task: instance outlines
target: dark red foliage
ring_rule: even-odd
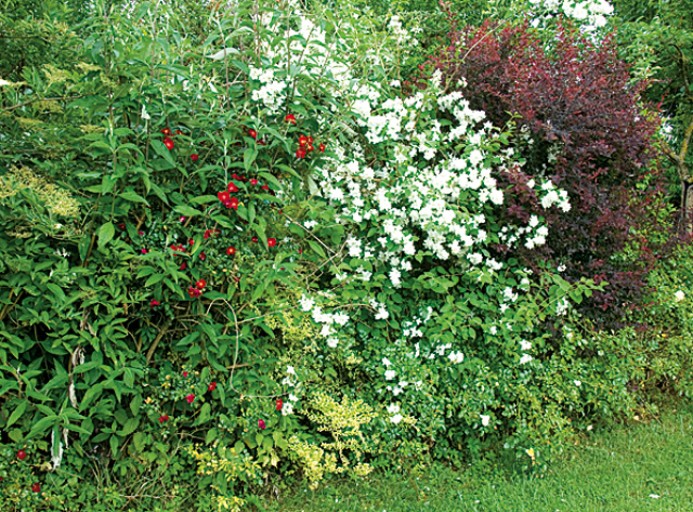
[[[646,238],[637,240],[641,257],[638,264],[623,265],[614,258],[632,239],[632,234],[643,230],[658,196],[659,179],[652,176],[654,152],[651,139],[658,126],[658,117],[645,114],[638,102],[642,84],[631,83],[627,65],[619,59],[613,39],[608,39],[596,46],[572,30],[559,27],[556,40],[549,51],[527,26],[502,28],[488,23],[481,27],[453,33],[450,46],[430,62],[441,71],[449,90],[459,88],[461,78],[468,84],[461,90],[473,108],[483,110],[495,125],[502,126],[514,118],[518,126],[515,146],[528,164],[504,174],[508,201],[507,220],[524,223],[532,212],[547,218],[550,234],[544,256],[557,265],[566,265],[568,278],[588,277],[609,282],[608,291],[597,296],[588,307],[601,319],[618,317],[623,310],[639,298],[648,266],[655,256]],[[525,183],[533,177],[546,177],[569,193],[572,209],[567,214],[556,209],[543,210]],[[528,265],[536,258],[536,253],[523,255]]]

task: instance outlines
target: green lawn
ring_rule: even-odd
[[[399,512],[421,511],[432,512],[498,511],[507,512],[607,512],[612,511],[635,512],[693,512],[693,404],[682,405],[675,409],[670,409],[659,419],[646,424],[635,424],[596,434],[570,449],[563,459],[556,462],[543,479],[514,477],[476,467],[464,472],[455,472],[443,468],[433,469],[427,475],[418,477],[376,476],[365,480],[332,483],[314,492],[306,489],[297,489],[290,495],[282,495],[278,501],[266,502],[266,512],[300,512],[360,511]]]

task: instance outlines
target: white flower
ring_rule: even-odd
[[[338,344],[339,340],[338,339],[334,337],[330,337],[329,339],[328,337],[327,343],[328,347],[332,348],[336,348]]]
[[[309,298],[304,295],[299,301],[301,307],[304,312],[307,312],[311,310],[315,306],[315,302],[313,299]]]
[[[396,414],[390,418],[390,420],[394,425],[398,424],[402,421],[403,417],[401,414]]]
[[[147,112],[145,105],[142,105],[141,114],[141,118],[144,120],[149,120],[151,119],[149,114]]]
[[[387,358],[386,357],[382,359],[382,364],[387,367],[388,367],[392,365],[391,361]]]
[[[521,350],[523,351],[527,351],[531,349],[532,347],[532,343],[525,340],[521,340]]]
[[[480,417],[482,425],[483,426],[485,427],[489,425],[490,420],[490,416],[481,414]]]
[[[684,300],[685,298],[685,293],[681,290],[680,290],[675,293],[675,300],[678,302],[680,302]]]
[[[347,325],[345,324],[349,321],[349,317],[347,314],[343,313],[338,313],[333,316],[333,321],[338,324],[342,326]]]
[[[288,399],[289,401],[294,402],[298,401],[298,397],[292,394],[289,394]]]
[[[385,379],[388,380],[393,380],[396,376],[396,372],[393,370],[387,370],[385,373]]]
[[[390,404],[387,408],[388,413],[393,414],[399,413],[400,412],[400,408],[399,405],[395,404]]]
[[[295,370],[293,366],[287,366],[286,373],[292,375],[296,375]]]
[[[533,360],[533,357],[527,354],[523,354],[520,360],[520,364],[525,364]]]
[[[464,357],[463,353],[459,352],[452,352],[448,355],[448,359],[453,363],[458,364],[464,361]]]
[[[573,381],[575,385],[575,386],[580,387],[581,385],[581,381],[579,380],[575,380]]]
[[[293,404],[289,402],[287,402],[283,404],[282,409],[282,415],[286,416],[292,414],[293,412]]]

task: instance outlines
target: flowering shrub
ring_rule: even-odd
[[[618,321],[625,305],[636,303],[643,290],[643,277],[659,247],[640,237],[638,257],[624,266],[620,253],[648,223],[654,212],[667,209],[653,160],[656,155],[652,141],[658,122],[656,117],[644,111],[637,101],[643,84],[631,85],[626,64],[619,60],[611,38],[599,43],[590,42],[569,29],[559,27],[555,41],[547,51],[543,42],[525,26],[499,29],[486,25],[453,35],[455,44],[431,62],[442,72],[448,91],[459,90],[467,94],[472,107],[483,109],[494,123],[501,125],[511,120],[511,114],[517,115],[518,130],[513,139],[517,157],[525,160],[524,166],[508,176],[506,183],[512,187],[511,204],[507,210],[510,219],[524,219],[536,212],[542,200],[532,190],[536,177],[544,177],[567,191],[573,207],[565,216],[547,212],[546,219],[550,231],[546,255],[572,279],[587,277],[610,283],[608,289],[589,304],[606,321]],[[633,200],[633,190],[647,191],[645,201]],[[660,230],[667,230],[667,219],[655,212],[655,218],[665,220]],[[535,258],[530,254],[524,258],[528,265]]]
[[[0,245],[2,339],[0,369],[2,443],[12,451],[35,445],[48,466],[32,480],[12,474],[12,486],[41,482],[43,501],[59,509],[55,488],[70,481],[72,471],[86,473],[88,456],[96,472],[151,481],[135,493],[165,480],[168,494],[180,508],[237,510],[275,474],[301,474],[314,486],[330,474],[364,475],[376,468],[402,468],[429,455],[459,463],[491,446],[506,446],[527,468],[537,468],[548,458],[550,446],[584,427],[600,404],[606,416],[622,411],[627,400],[611,388],[618,378],[582,342],[575,306],[601,287],[570,273],[571,283],[544,256],[559,221],[576,209],[570,189],[544,172],[524,181],[523,143],[512,129],[472,104],[465,89],[450,91],[444,74],[434,73],[417,92],[403,86],[404,51],[417,45],[418,28],[395,16],[376,17],[355,11],[306,10],[298,1],[238,3],[232,11],[213,1],[205,4],[208,26],[191,26],[166,3],[132,2],[122,11],[102,11],[84,24],[90,33],[79,61],[64,69],[51,67],[0,86],[0,101],[8,108],[0,123],[13,148],[0,197],[0,215],[9,220]]]

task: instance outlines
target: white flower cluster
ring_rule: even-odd
[[[343,104],[350,104],[352,111],[366,118],[370,113],[369,101],[375,101],[379,98],[376,82],[365,85],[360,83],[352,72],[353,63],[346,60],[357,55],[353,41],[348,40],[350,34],[357,33],[350,24],[361,24],[365,21],[355,13],[353,19],[341,20],[340,26],[330,30],[322,24],[315,23],[308,14],[302,11],[300,2],[292,1],[287,7],[291,15],[292,23],[286,23],[286,18],[269,12],[259,15],[257,19],[265,29],[274,34],[284,33],[282,38],[268,38],[262,41],[259,49],[262,56],[262,70],[250,66],[249,73],[252,88],[251,99],[265,106],[267,114],[275,114],[286,106],[287,95],[290,90],[294,100],[298,104],[304,92],[301,87],[293,87],[294,82],[302,78],[308,78],[314,82],[319,79],[325,94],[334,99],[341,99]],[[388,51],[395,45],[405,44],[409,49],[419,44],[414,35],[418,29],[406,30],[398,16],[393,16],[390,20],[386,37],[391,40],[378,51],[370,50],[366,56],[369,64],[384,68],[395,59]],[[320,125],[326,123],[325,118],[319,118]]]
[[[296,388],[300,386],[300,383],[294,367],[289,364],[286,369],[286,376],[281,380],[282,385],[292,388]],[[283,416],[293,414],[295,405],[299,398],[292,393],[289,393],[288,397],[283,403],[281,411]]]
[[[586,0],[582,1],[570,0],[530,0],[530,3],[534,5],[543,16],[550,16],[553,14],[561,12],[566,16],[579,22],[582,29],[588,32],[606,26],[608,21],[606,17],[613,14],[614,8],[607,0]],[[540,18],[535,18],[535,24],[540,23]]]
[[[493,175],[507,169],[512,152],[489,154],[487,148],[495,142],[496,132],[490,124],[478,127],[485,116],[483,112],[473,110],[459,92],[444,95],[436,86],[403,99],[396,97],[378,103],[382,96],[368,85],[358,89],[360,96],[352,105],[356,123],[364,129],[366,138],[372,145],[387,142],[393,158],[379,169],[364,163],[364,149],[354,142],[350,148],[336,147],[333,156],[316,168],[314,193],[319,194],[338,209],[337,221],[344,224],[361,226],[369,235],[362,232],[352,234],[347,238],[345,247],[349,257],[367,261],[377,268],[385,263],[388,268],[385,272],[393,287],[400,287],[407,272],[411,271],[414,258],[423,253],[444,261],[454,258],[472,266],[484,266],[489,271],[499,271],[503,264],[483,256],[482,247],[494,242],[487,227],[487,213],[503,205],[504,195]],[[534,215],[528,226],[504,226],[498,236],[501,242],[511,247],[519,241],[530,249],[545,244],[548,230]],[[570,209],[567,193],[545,180],[538,191],[543,208],[557,206],[565,212]],[[454,122],[444,130],[435,117],[438,110],[453,114]],[[358,268],[352,276],[367,282],[373,273]],[[380,231],[380,236],[369,236],[373,226]],[[431,165],[418,166],[414,163],[431,160]]]
[[[387,408],[387,412],[393,416],[389,417],[391,422],[396,425],[402,421],[403,417],[400,413],[400,409],[399,405],[395,404],[390,404]]]
[[[331,348],[336,348],[340,342],[339,334],[340,328],[344,327],[349,322],[350,318],[347,314],[342,312],[330,313],[325,313],[320,306],[317,306],[314,299],[307,297],[304,294],[299,301],[300,306],[303,311],[311,314],[311,317],[314,322],[322,325],[320,335],[326,339],[327,346]]]
[[[525,340],[521,340],[520,346],[522,353],[519,363],[521,364],[525,364],[533,360],[533,357],[526,352],[532,349],[532,344]]]
[[[259,82],[260,86],[252,90],[251,97],[253,101],[262,102],[267,108],[269,113],[275,113],[280,110],[285,103],[286,99],[286,90],[288,85],[285,80],[276,80],[273,69],[266,69],[250,67],[249,76],[251,80]]]
[[[545,210],[554,206],[558,206],[562,211],[566,212],[570,211],[571,207],[567,193],[565,190],[556,188],[554,184],[550,181],[546,181],[540,188],[543,194],[540,200],[542,206]]]

